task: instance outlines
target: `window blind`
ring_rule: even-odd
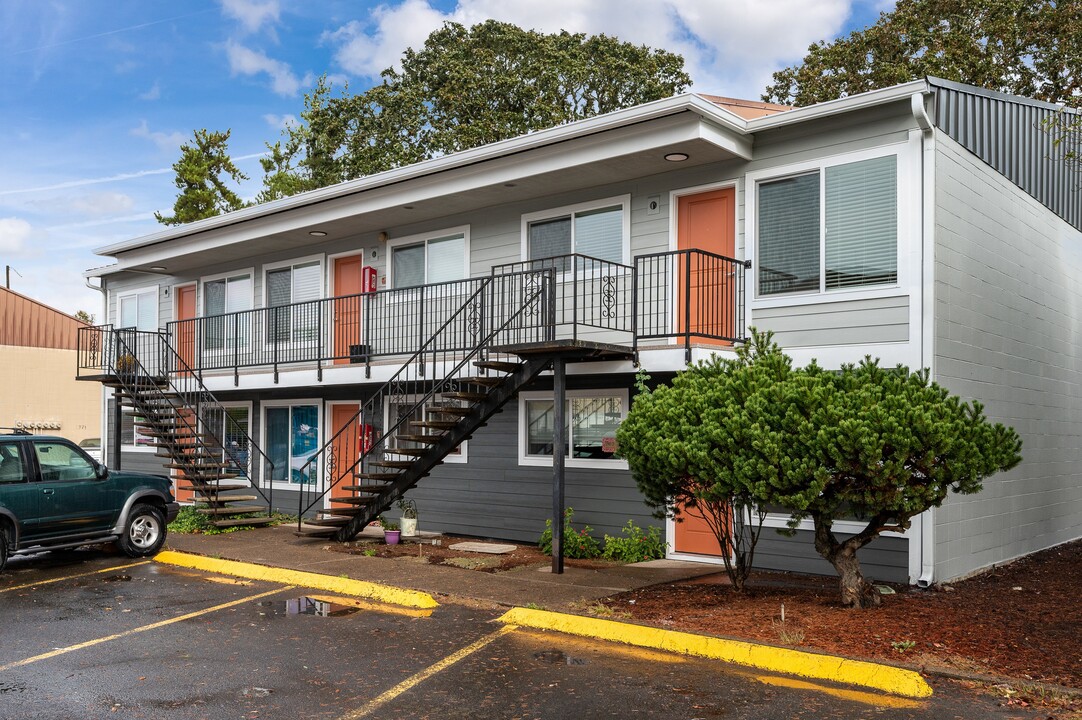
[[[565,217],[538,222],[530,223],[528,236],[529,252],[529,259],[533,260],[559,256],[573,253],[571,236],[572,226],[571,217]]]
[[[891,155],[858,162],[829,167],[825,171],[826,188],[825,197],[826,236],[825,242],[826,288],[831,289],[897,282],[897,156]]]
[[[618,263],[623,261],[623,217],[622,208],[618,206],[574,214],[574,252]]]
[[[423,243],[421,244],[395,248],[392,254],[393,284],[395,288],[413,287],[424,284],[425,268],[425,248]]]
[[[820,180],[818,172],[764,183],[758,186],[759,239],[758,286],[760,295],[818,291],[820,286]]]
[[[437,283],[458,280],[466,278],[465,255],[465,241],[463,236],[459,235],[450,237],[435,239],[428,241],[427,254],[427,283]]]

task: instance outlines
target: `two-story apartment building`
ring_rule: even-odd
[[[1082,369],[1077,328],[1082,317],[1082,213],[1071,168],[1056,159],[1041,123],[1054,106],[930,79],[799,109],[687,94],[496,143],[115,244],[97,251],[116,262],[86,274],[101,281],[109,326],[84,333],[79,374],[116,388],[108,404],[110,458],[128,464],[167,454],[181,491],[221,512],[276,506],[308,516],[312,532],[351,532],[403,494],[417,502],[425,529],[525,541],[536,540],[559,494],[595,532],[616,534],[626,521],[654,524],[624,463],[614,456],[614,430],[630,408],[637,364],[662,380],[709,353],[728,353],[754,327],[771,330],[798,364],[815,358],[828,368],[874,355],[885,363],[927,368],[949,390],[984,401],[988,415],[1015,427],[1025,440],[1024,462],[973,497],[956,497],[920,517],[905,536],[881,538],[862,553],[867,572],[881,579],[924,583],[944,580],[1082,535]],[[765,532],[755,560],[764,567],[830,572],[813,550],[806,529],[791,538]],[[713,559],[694,521],[665,525],[671,558]]]

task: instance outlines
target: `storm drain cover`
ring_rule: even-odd
[[[492,554],[508,554],[518,549],[516,545],[502,544],[493,544],[474,542],[462,542],[448,546],[450,550],[474,552]]]

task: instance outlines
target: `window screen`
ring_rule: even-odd
[[[424,243],[405,247],[394,248],[392,255],[393,287],[399,288],[419,286],[425,284],[425,248]]]
[[[760,295],[816,291],[820,289],[820,207],[819,174],[815,173],[759,184],[759,234],[758,285]]]
[[[437,283],[458,280],[466,278],[465,257],[465,241],[463,236],[451,237],[429,240],[427,251],[427,283]]]
[[[825,199],[826,236],[825,241],[826,289],[893,283],[897,281],[897,157],[892,155],[859,162],[829,167],[825,171],[826,188]]]
[[[572,221],[570,217],[566,217],[530,223],[529,228],[529,259],[533,260],[566,255],[572,253]]]
[[[574,238],[575,252],[597,258],[617,262],[623,261],[623,226],[623,215],[621,207],[611,207],[575,214]]]

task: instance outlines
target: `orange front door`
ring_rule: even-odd
[[[341,299],[335,300],[334,315],[334,364],[345,364],[350,362],[350,348],[361,343],[361,299],[359,295],[362,291],[362,255],[334,259],[334,296]]]
[[[698,253],[681,254],[674,269],[677,279],[677,328],[680,333],[690,329],[693,340],[710,344],[729,344],[717,338],[733,337],[735,332],[735,278],[731,263]],[[679,197],[677,201],[677,233],[679,250],[701,250],[732,259],[735,251],[735,191],[732,187]]]
[[[348,479],[353,476],[349,471],[360,456],[361,431],[356,416],[360,408],[359,404],[336,404],[331,406],[331,432],[337,436],[332,445],[334,459],[333,466],[328,459],[328,479],[332,484],[330,499],[353,496],[353,492],[343,488],[355,484]],[[351,426],[338,436],[339,431],[346,427],[347,423]]]
[[[176,321],[189,321],[183,322],[178,326],[177,351],[184,363],[191,369],[195,364],[195,345],[196,291],[196,284],[176,287]]]

